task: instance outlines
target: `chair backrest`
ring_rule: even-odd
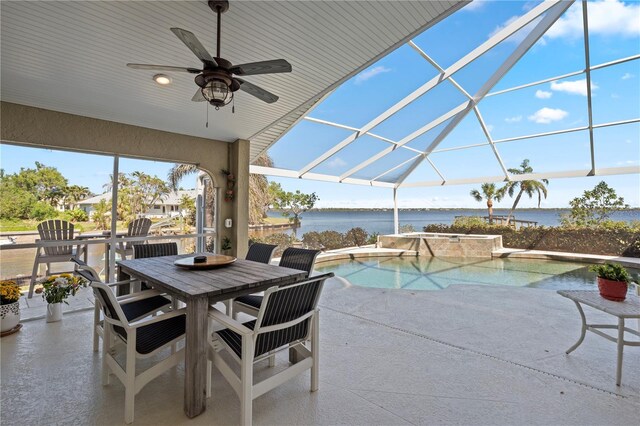
[[[84,262],[75,258],[71,260],[76,264],[74,268],[74,273],[78,274],[90,282],[97,282],[101,283],[102,281],[97,271],[93,268],[89,266]]]
[[[74,225],[68,221],[60,220],[48,220],[40,223],[37,227],[41,241],[72,240],[74,237]],[[72,255],[73,245],[63,245],[65,246],[49,247],[44,247],[44,251],[46,255]]]
[[[286,249],[280,259],[279,266],[285,267],[293,269],[302,270],[307,272],[306,277],[308,277],[312,272],[316,258],[320,252],[319,250],[314,250],[290,247]]]
[[[138,218],[129,223],[128,228],[127,236],[144,236],[148,235],[150,228],[152,224],[151,220],[147,218]]]
[[[262,243],[255,243],[250,246],[245,258],[247,260],[258,262],[266,264],[270,263],[273,254],[277,246],[277,245],[266,244]]]
[[[95,281],[90,284],[93,290],[95,298],[99,301],[103,310],[103,314],[107,317],[121,322],[124,324],[128,323],[122,310],[116,299],[116,297],[112,290],[106,285],[101,282],[95,282]]]
[[[310,330],[311,316],[303,317],[316,309],[324,282],[327,278],[334,277],[333,273],[322,274],[306,281],[283,287],[272,287],[266,291],[254,329],[258,333],[255,345],[255,356],[258,356],[287,344],[308,339]],[[279,325],[290,322],[296,322],[291,326],[277,330],[260,333],[260,328]]]
[[[133,256],[135,259],[155,257],[175,255],[179,254],[178,253],[178,247],[176,242],[171,242],[167,243],[145,244],[137,244],[133,246]]]

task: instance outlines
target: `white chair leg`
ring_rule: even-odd
[[[241,393],[240,397],[241,405],[241,425],[246,426],[250,426],[252,423],[252,404],[253,398],[252,394],[253,380],[253,368],[254,348],[252,336],[244,335],[242,338],[242,352],[241,375]]]
[[[35,259],[31,277],[29,290],[28,297],[28,298],[32,298],[34,290],[38,272],[39,272],[39,249]]]
[[[109,385],[110,380],[109,377],[109,367],[107,361],[107,357],[110,356],[109,353],[110,352],[112,339],[111,338],[111,327],[105,323],[103,327],[103,335],[102,358],[102,382],[103,386]]]
[[[136,355],[135,351],[136,343],[136,337],[135,332],[128,334],[126,362],[126,374],[125,393],[125,423],[129,424],[133,422],[134,418],[134,414],[135,388],[136,388],[135,381],[136,367],[135,369],[136,359]]]
[[[211,356],[210,354],[207,360],[206,375],[206,398],[210,398],[211,397],[212,377],[212,363]]]
[[[94,315],[93,338],[93,351],[96,352],[99,350],[99,335],[97,329],[100,319],[101,308],[99,302],[96,297],[94,301]]]
[[[317,309],[312,319],[311,342],[312,363],[311,374],[311,392],[314,392],[318,390],[319,372],[319,312]]]
[[[269,367],[275,367],[275,352],[271,352],[273,353],[268,357]]]
[[[46,274],[47,276],[51,275],[51,263],[46,263]]]

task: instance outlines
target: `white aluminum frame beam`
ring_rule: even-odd
[[[306,116],[307,117],[302,118],[306,121],[308,121],[329,126],[340,128],[357,132],[360,130],[354,127],[341,124],[329,121]],[[395,145],[399,143],[390,139],[370,132],[366,132],[365,134],[372,137],[388,143]],[[409,147],[403,146],[404,149],[418,153],[422,154],[422,151]]]
[[[592,102],[591,72],[590,63],[589,35],[588,28],[588,21],[587,4],[586,0],[582,0],[583,29],[584,45],[586,75],[587,95],[588,124],[591,168],[592,174],[594,174],[596,169],[595,156],[593,125]]]
[[[309,173],[303,178],[309,180],[314,180],[328,182],[353,184],[358,185],[391,188],[395,187],[395,184],[383,182],[373,182],[368,180],[362,179],[348,178],[341,182],[337,176],[315,173]],[[284,169],[258,166],[254,165],[250,165],[250,173],[268,176],[284,177],[289,178],[300,178],[297,171],[295,171]]]
[[[586,169],[582,170],[562,171],[557,172],[537,173],[517,175],[512,175],[510,180],[515,181],[565,178],[571,178],[595,176],[621,175],[630,174],[640,174],[640,166],[623,167],[605,168],[598,169],[594,175],[591,174],[591,170]],[[484,177],[457,179],[448,180],[444,183],[440,181],[429,181],[410,183],[405,183],[399,186],[399,188],[416,188],[449,185],[459,185],[476,184],[496,182],[504,182],[504,176],[486,176]]]
[[[474,97],[473,106],[482,100],[490,90],[537,41],[556,21],[571,5],[573,1],[559,1],[553,3],[551,6],[543,10],[533,9],[529,12],[509,25],[496,35],[489,39],[487,43],[491,42],[504,31],[508,32],[512,34],[522,27],[516,25],[523,17],[529,17],[529,22],[532,22],[545,12],[547,13],[535,26],[517,47],[477,92]],[[471,108],[467,108],[465,111],[456,116],[434,141],[426,151],[427,157],[438,145],[469,112]],[[424,160],[418,159],[397,182],[397,185],[401,185],[406,179],[419,165]],[[536,15],[531,18],[530,13],[536,11]],[[512,30],[512,25],[518,28]],[[493,43],[494,46],[499,43]]]
[[[366,124],[359,130],[346,138],[320,156],[303,167],[299,172],[299,177],[303,176],[318,165],[350,144],[363,134],[368,132],[389,118],[452,75],[464,67],[519,30],[532,22],[542,14],[564,3],[567,7],[562,7],[563,12],[573,1],[565,3],[561,0],[549,0],[538,5],[506,27],[452,65],[446,69],[444,73],[433,78],[387,110]]]

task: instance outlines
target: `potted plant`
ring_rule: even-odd
[[[229,238],[225,236],[225,237],[222,238],[221,247],[222,254],[229,255],[232,249],[231,241],[230,238]]]
[[[603,298],[614,301],[621,301],[625,300],[629,284],[632,280],[630,275],[626,269],[620,264],[608,262],[602,265],[593,265],[588,269],[597,274],[598,287],[601,295]]]
[[[0,330],[3,334],[17,331],[20,320],[19,299],[21,295],[19,287],[15,281],[0,281],[0,315],[1,321]]]
[[[82,278],[74,276],[70,274],[62,274],[43,278],[39,283],[43,286],[35,291],[41,293],[43,298],[47,303],[46,322],[55,322],[62,320],[62,303],[69,304],[66,300],[68,296],[75,296],[80,287],[86,287],[86,281]]]

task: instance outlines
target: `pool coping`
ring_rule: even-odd
[[[640,258],[601,255],[578,253],[560,252],[520,249],[503,248],[492,251],[492,258],[521,258],[564,261],[568,261],[584,263],[594,263],[615,262],[630,268],[640,269]],[[359,258],[376,257],[414,257],[418,256],[418,252],[410,250],[383,248],[377,248],[371,244],[371,246],[351,247],[328,251],[320,254],[316,260],[316,264],[337,260],[347,260]]]

